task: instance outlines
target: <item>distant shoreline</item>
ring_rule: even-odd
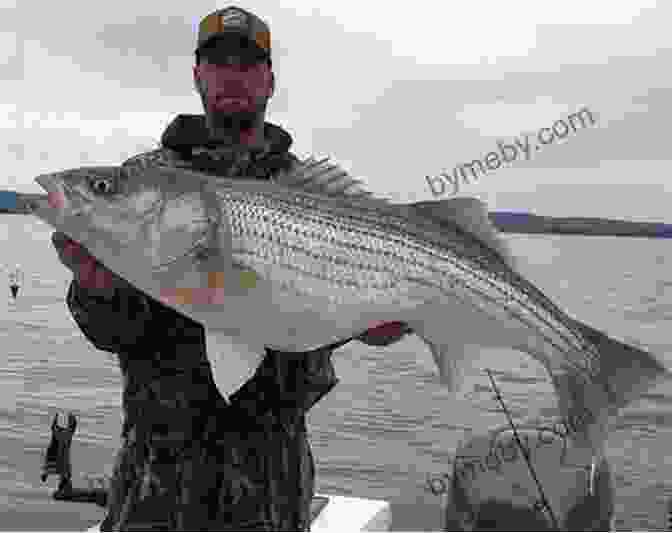
[[[649,222],[638,222],[600,218],[582,217],[553,217],[533,214],[498,211],[489,212],[490,219],[496,228],[502,233],[521,234],[547,234],[597,236],[615,236],[649,238],[672,238],[672,224],[661,224]],[[0,214],[31,214],[27,209],[18,206],[13,209],[0,208]]]
[[[672,224],[662,224],[647,222],[638,222],[598,218],[580,217],[552,217],[523,213],[497,212],[490,212],[489,217],[493,224],[503,233],[576,235],[595,236],[617,236],[659,238],[672,238]]]

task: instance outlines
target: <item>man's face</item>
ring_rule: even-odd
[[[240,40],[219,39],[201,50],[200,61],[194,68],[194,79],[202,99],[205,111],[211,118],[216,127],[244,129],[251,127],[257,117],[265,112],[268,100],[272,96],[274,87],[274,78],[271,70],[265,59],[251,46],[247,42]]]

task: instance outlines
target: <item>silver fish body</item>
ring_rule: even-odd
[[[162,167],[131,175],[116,167],[96,167],[41,176],[36,180],[52,195],[63,196],[54,209],[43,206],[36,214],[87,247],[100,261],[146,293],[205,325],[208,336],[208,355],[219,390],[227,396],[245,382],[260,362],[264,346],[287,351],[306,351],[352,337],[381,322],[404,321],[428,346],[445,384],[455,389],[469,360],[467,346],[514,348],[531,355],[545,366],[554,381],[563,415],[584,420],[576,436],[597,450],[604,441],[608,416],[669,372],[650,354],[615,341],[570,317],[518,272],[506,247],[488,224],[485,208],[468,223],[459,223],[460,213],[443,220],[363,195],[346,196],[338,185],[316,186],[310,175],[287,184],[220,178],[176,168]],[[235,345],[237,357],[215,347],[223,342]]]

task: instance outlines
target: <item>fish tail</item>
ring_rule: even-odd
[[[612,338],[605,334],[581,322],[574,321],[583,336],[596,347],[599,354],[599,368],[595,379],[607,388],[611,404],[617,408],[621,408],[661,381],[672,376],[672,372],[654,355],[644,350]]]
[[[599,454],[606,440],[608,423],[611,417],[617,415],[619,410],[638,398],[646,391],[672,375],[669,369],[651,353],[610,337],[604,333],[578,321],[573,322],[585,339],[595,346],[598,354],[598,364],[596,370],[589,377],[570,374],[552,377],[558,393],[560,407],[570,434],[574,434],[574,438],[593,448]]]

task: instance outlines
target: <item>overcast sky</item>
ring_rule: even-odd
[[[301,156],[330,156],[366,182],[371,191],[402,201],[433,199],[425,177],[451,172],[456,165],[483,157],[497,148],[497,139],[508,142],[548,126],[583,108],[589,108],[598,122],[534,153],[531,160],[492,170],[477,183],[461,185],[459,195],[478,195],[494,209],[530,210],[549,215],[588,215],[672,221],[668,138],[672,68],[672,2],[494,1],[444,2],[418,0],[397,5],[387,2],[327,2],[263,0],[238,3],[270,22],[277,88],[267,119],[286,128],[295,137],[294,151]],[[37,192],[41,189],[31,181],[40,173],[91,164],[117,164],[130,155],[154,147],[167,123],[178,113],[201,113],[200,102],[193,88],[191,68],[198,21],[207,13],[230,4],[197,0],[188,2],[130,1],[51,2],[0,0],[0,113],[2,172],[0,187]]]

